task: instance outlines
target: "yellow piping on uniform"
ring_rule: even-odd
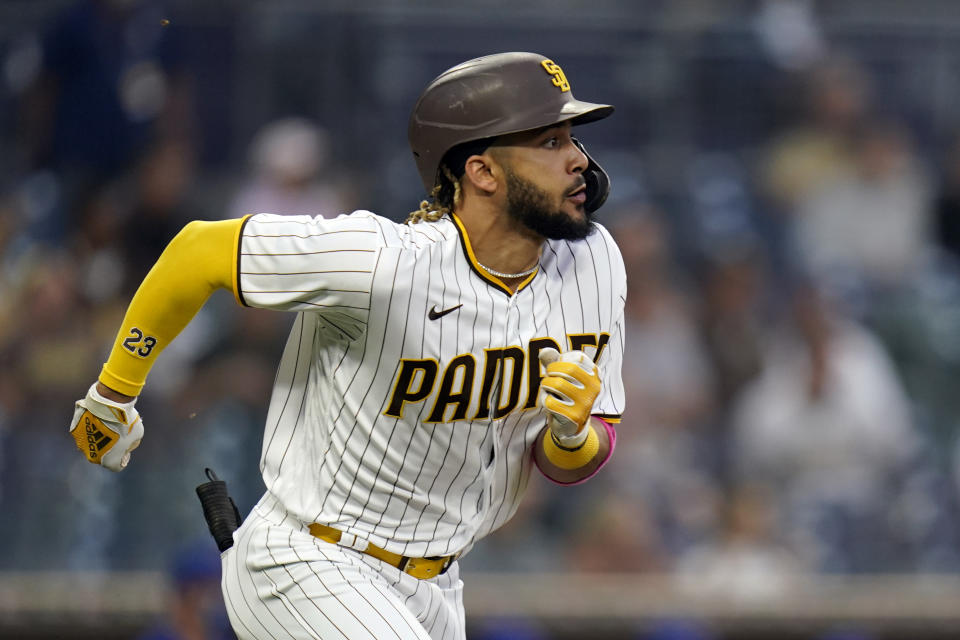
[[[236,258],[236,268],[231,269],[232,275],[231,284],[232,282],[232,291],[238,304],[246,306],[241,293],[239,280],[240,250],[243,228],[251,215],[246,215],[239,220],[239,224],[236,225],[236,230],[234,234],[233,249],[232,255]]]
[[[482,278],[501,289],[507,294],[512,296],[514,292],[509,286],[500,279],[486,271],[479,262],[475,255],[467,233],[463,224],[455,214],[451,212],[450,216],[459,230],[465,251],[469,261],[475,272]],[[517,286],[517,291],[521,290],[535,278],[539,271],[539,264],[534,272],[533,272]]]

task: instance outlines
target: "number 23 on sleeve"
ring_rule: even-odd
[[[143,331],[136,327],[131,327],[128,335],[122,342],[123,347],[132,354],[141,357],[148,357],[157,343],[157,338],[149,335],[145,335]]]

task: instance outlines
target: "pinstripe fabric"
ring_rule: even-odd
[[[508,520],[517,508],[532,470],[531,447],[546,421],[534,404],[540,372],[532,341],[551,340],[563,351],[585,341],[584,351],[597,358],[603,388],[593,411],[616,418],[623,412],[624,396],[621,378],[625,276],[619,250],[602,226],[586,240],[545,242],[538,272],[514,294],[472,262],[468,238],[452,218],[403,226],[363,211],[333,219],[263,215],[252,216],[243,228],[238,265],[240,296],[247,305],[298,312],[281,360],[265,429],[261,467],[268,494],[279,510],[298,523],[321,522],[399,554],[418,557],[446,555],[464,550]],[[257,583],[249,588],[283,590],[303,575],[286,576],[266,567],[261,570],[277,584]],[[283,544],[273,537],[249,542],[251,549],[269,548],[282,555]],[[430,620],[437,613],[427,604],[427,628],[443,637]],[[237,612],[244,589],[234,587]],[[297,621],[277,615],[288,628]],[[252,554],[241,545],[233,555]],[[431,321],[431,314],[450,311]]]
[[[323,542],[310,535],[302,524],[287,515],[273,497],[266,496],[234,535],[235,545],[222,555],[223,588],[228,615],[240,640],[284,639],[363,640],[463,640],[465,627],[461,583],[456,566],[442,576],[429,580],[419,580],[359,552]]]

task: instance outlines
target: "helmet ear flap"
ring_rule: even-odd
[[[592,157],[586,150],[583,144],[576,138],[572,138],[573,142],[586,157],[588,161],[588,165],[582,174],[586,181],[586,200],[583,206],[588,213],[593,213],[603,205],[609,195],[610,187],[610,180],[608,175],[605,171]]]

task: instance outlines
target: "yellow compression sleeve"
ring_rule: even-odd
[[[593,425],[587,424],[585,428],[589,429],[586,440],[578,447],[574,449],[565,448],[558,442],[549,430],[543,441],[543,450],[548,461],[557,467],[564,470],[572,470],[585,466],[599,453],[599,437]]]
[[[186,225],[169,244],[143,281],[130,303],[108,360],[104,365],[98,380],[113,390],[132,396],[138,395],[157,356],[188,324],[215,290],[221,288],[230,289],[240,303],[237,279],[237,260],[241,229],[245,218],[213,222],[195,221]]]

